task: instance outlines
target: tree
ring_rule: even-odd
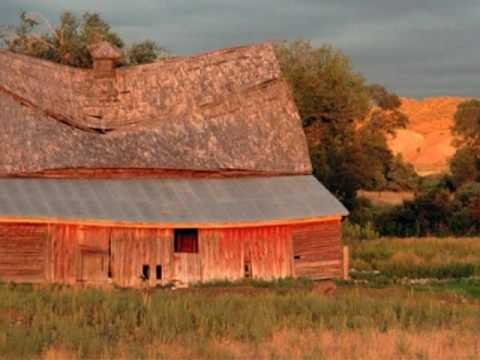
[[[41,14],[22,11],[19,15],[19,23],[15,28],[8,27],[2,32],[1,37],[9,50],[19,53],[77,67],[87,68],[92,66],[92,59],[88,50],[88,45],[101,40],[107,40],[121,49],[125,48],[125,44],[118,34],[112,31],[110,26],[99,14],[87,12],[79,18],[71,12],[65,11],[60,17],[58,25],[55,27]],[[165,54],[164,49],[150,39],[137,44],[132,45],[121,65],[142,63],[155,61],[158,54]]]
[[[380,85],[367,86],[362,75],[354,71],[347,56],[330,46],[314,47],[307,41],[296,41],[292,43],[285,42],[278,44],[277,51],[284,77],[290,86],[302,119],[309,144],[315,176],[321,181],[351,209],[355,201],[356,192],[361,188],[382,188],[388,186],[390,179],[388,175],[394,167],[398,167],[398,162],[393,166],[394,156],[387,145],[386,134],[401,126],[405,126],[408,118],[399,112],[400,99]],[[369,116],[373,105],[377,106],[381,111],[374,117]]]
[[[480,159],[477,152],[471,146],[465,146],[458,149],[450,161],[450,168],[452,175],[454,184],[458,187],[465,183],[475,181],[480,181]]]
[[[480,152],[480,101],[475,99],[463,102],[458,107],[454,117],[454,124],[452,130],[453,133],[456,137],[456,144],[459,146],[469,146],[478,153]]]
[[[285,42],[278,44],[277,51],[283,73],[292,90],[294,98],[301,116],[309,142],[315,176],[348,205],[352,202],[356,192],[361,186],[360,144],[356,135],[356,120],[366,117],[369,107],[369,96],[366,90],[363,77],[352,69],[349,59],[341,52],[330,46],[316,48],[306,41],[296,41],[292,43]]]
[[[415,170],[414,166],[410,164],[405,162],[400,154],[397,154],[389,163],[387,169],[386,177],[389,190],[399,191],[410,190],[416,190],[418,187],[419,177]]]
[[[405,128],[407,125],[409,120],[407,116],[399,110],[401,103],[400,97],[396,94],[387,90],[384,86],[377,84],[372,84],[366,87],[372,102],[375,106],[372,111],[371,115],[367,119],[371,128],[380,128],[383,133],[387,133],[394,136],[396,130],[400,128]]]
[[[372,109],[369,115],[362,121],[358,131],[362,144],[362,148],[365,159],[365,167],[363,167],[367,181],[365,188],[369,190],[415,190],[418,178],[414,169],[411,165],[404,162],[402,156],[395,156],[388,145],[387,136],[395,136],[396,129],[405,128],[409,120],[407,116],[399,110],[401,105],[401,101],[398,95],[387,90],[384,86],[377,84],[373,84],[366,87],[371,99]]]
[[[474,181],[480,181],[480,100],[468,100],[459,105],[454,116],[454,124],[452,128],[452,132],[456,138],[454,142],[458,149],[450,161],[450,167],[455,185],[459,187],[463,184]]]
[[[367,114],[369,106],[369,96],[364,85],[364,80],[361,74],[354,72],[351,66],[350,61],[342,52],[330,46],[323,46],[315,49],[308,41],[299,40],[292,43],[285,42],[278,44],[277,51],[284,76],[292,88],[294,97],[302,118],[307,126],[316,121],[342,126],[346,123],[351,123],[357,119],[362,118]]]
[[[158,45],[155,41],[150,40],[146,40],[142,42],[134,43],[128,48],[127,53],[127,57],[129,60],[129,64],[135,65],[136,64],[142,64],[155,62],[156,60],[168,57],[168,51],[164,48]]]

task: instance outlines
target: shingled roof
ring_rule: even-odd
[[[110,59],[114,60],[122,58],[122,53],[120,49],[114,45],[107,41],[100,41],[102,42],[95,43],[89,46],[88,49],[92,57],[96,59]]]
[[[270,174],[306,174],[312,171],[307,147],[298,112],[285,82],[282,78],[272,44],[267,43],[217,51],[190,57],[182,57],[147,65],[118,68],[112,78],[96,78],[93,70],[77,69],[0,50],[0,176],[19,175],[59,169],[87,169],[104,168],[227,171],[231,170]]]

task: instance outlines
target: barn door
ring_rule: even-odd
[[[124,287],[152,287],[166,284],[170,281],[172,274],[172,270],[171,255],[173,251],[171,230],[149,229],[116,228],[112,230],[111,241],[111,273],[113,282],[118,285]]]
[[[77,281],[88,283],[105,283],[109,281],[110,258],[110,230],[106,228],[92,227],[81,227],[78,231],[79,256],[77,276]]]
[[[198,233],[198,229],[174,229],[174,250],[173,261],[174,265],[173,274],[173,281],[185,284],[198,282],[202,280],[202,271],[201,260],[199,252]]]
[[[78,280],[82,282],[95,282],[93,283],[102,282],[108,280],[108,275],[109,263],[108,254],[97,252],[93,252],[85,251],[81,253],[81,264],[80,275]]]

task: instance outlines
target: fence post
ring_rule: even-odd
[[[349,248],[348,246],[344,246],[343,249],[343,279],[345,280],[349,280]]]

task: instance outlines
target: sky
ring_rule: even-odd
[[[300,38],[311,40],[314,45],[330,44],[344,51],[352,60],[354,69],[362,73],[369,82],[381,84],[403,96],[420,97],[441,95],[462,96],[478,96],[480,83],[480,17],[480,0],[235,0],[17,0],[0,0],[0,24],[16,24],[18,10],[41,12],[54,23],[62,11],[68,9],[80,14],[86,11],[99,12],[126,41],[131,42],[149,38],[157,41],[175,54],[186,54],[268,40],[294,40]]]

